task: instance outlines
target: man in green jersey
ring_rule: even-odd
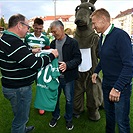
[[[49,49],[50,47],[50,43],[48,37],[42,33],[43,29],[43,24],[44,24],[42,19],[41,18],[37,18],[34,20],[33,29],[34,27],[34,32],[32,33],[27,34],[26,38],[25,36],[25,41],[24,41],[29,48],[30,49],[31,49],[33,53],[37,53],[40,52],[41,49]],[[43,110],[39,110],[39,114],[42,114],[40,115],[44,114],[45,111]]]

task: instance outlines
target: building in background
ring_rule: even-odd
[[[133,8],[129,9],[128,9],[124,11],[121,11],[120,14],[119,14],[114,18],[112,19],[114,20],[112,20],[115,25],[116,26],[124,30],[131,36],[133,36]]]
[[[120,28],[124,30],[131,36],[133,36],[133,8],[129,9],[128,9],[124,11],[120,11],[120,13],[114,18],[112,18],[112,24],[113,22],[115,26]],[[74,22],[75,20],[75,16],[73,15],[56,15],[56,17],[55,19],[55,16],[51,16],[39,17],[42,18],[44,21],[44,28],[45,32],[47,32],[51,22],[55,20],[56,19],[56,20],[60,20],[62,21],[64,25],[64,29],[70,28],[73,32],[76,28],[76,26]],[[32,26],[33,24],[33,22],[36,17],[32,18],[29,21],[29,25]]]
[[[55,16],[51,16],[39,17],[42,18],[44,21],[44,29],[46,33],[50,25],[50,23],[54,21],[55,19],[58,20],[62,21],[64,25],[64,29],[70,28],[71,30],[75,30],[76,26],[74,22],[75,18],[75,16],[73,15],[56,15],[56,19]],[[29,20],[29,25],[32,26],[35,18],[37,17],[35,17]]]

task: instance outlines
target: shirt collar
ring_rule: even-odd
[[[42,38],[40,37],[45,36],[41,33],[42,34],[38,37],[36,37],[34,33],[33,34],[35,38]]]
[[[16,34],[7,30],[6,29],[3,33],[10,35],[12,35],[20,39],[20,37]]]
[[[112,26],[112,24],[110,24],[110,25],[103,34],[106,35],[108,34]]]

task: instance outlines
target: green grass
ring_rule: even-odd
[[[56,127],[53,128],[49,127],[49,125],[48,124],[52,117],[51,112],[46,112],[45,115],[40,115],[38,114],[38,110],[34,108],[35,87],[35,85],[34,84],[33,87],[33,95],[31,107],[30,114],[29,123],[28,121],[27,125],[34,125],[35,127],[35,131],[34,129],[33,133],[70,133],[105,133],[105,113],[103,109],[101,111],[100,109],[101,118],[98,122],[90,121],[87,117],[87,109],[85,109],[85,111],[81,116],[81,117],[77,119],[75,117],[73,120],[74,125],[75,125],[73,130],[72,131],[68,131],[65,126],[65,120],[63,116],[64,116],[65,101],[63,93],[61,96],[61,101],[60,105],[61,111],[61,117],[56,126]],[[3,95],[1,89],[0,92],[0,133],[10,133],[11,124],[12,122],[13,116],[11,108],[9,101],[5,99]],[[131,129],[131,133],[133,133],[133,96],[131,98],[131,108],[130,119]],[[116,128],[116,133],[118,133],[117,129]]]

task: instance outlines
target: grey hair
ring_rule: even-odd
[[[58,27],[62,26],[64,29],[64,25],[60,20],[56,20],[54,21],[50,24],[50,28],[54,26],[57,27]]]

